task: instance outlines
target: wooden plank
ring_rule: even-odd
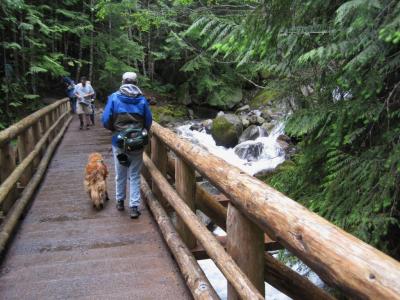
[[[178,158],[176,160],[175,171],[175,180],[176,190],[178,194],[184,201],[189,208],[193,211],[195,211],[195,191],[196,185],[195,178],[195,174],[193,169],[183,161]],[[196,247],[196,239],[189,229],[185,224],[183,220],[178,216],[176,221],[176,225],[177,231],[189,249]]]
[[[220,299],[191,252],[190,251],[175,229],[167,214],[159,202],[151,191],[144,177],[141,178],[141,189],[144,195],[144,197],[159,227],[162,234],[172,253],[191,292],[194,299],[204,300],[213,299]]]
[[[264,275],[264,235],[262,230],[253,223],[238,210],[233,205],[229,204],[227,218],[227,251],[235,261],[240,268],[263,296],[265,294]],[[228,300],[239,300],[240,296],[232,285],[228,283]]]
[[[215,238],[199,220],[195,214],[184,202],[170,185],[163,175],[145,153],[144,156],[144,164],[152,176],[153,181],[158,187],[164,197],[168,201],[192,232],[207,252],[230,283],[234,286],[236,290],[243,299],[264,299],[257,289],[240,269],[231,257],[226,253],[224,249]]]
[[[216,157],[200,147],[180,138],[170,130],[154,123],[152,127],[153,134],[158,136],[170,149],[176,153],[224,193],[238,209],[259,226],[270,236],[282,244],[309,266],[326,282],[340,289],[347,294],[357,298],[392,299],[400,299],[400,286],[398,282],[400,275],[400,263],[383,253],[346,232],[257,179],[244,173],[239,169],[230,165],[223,160]]]

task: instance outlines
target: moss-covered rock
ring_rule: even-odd
[[[152,106],[151,109],[153,115],[153,119],[157,122],[163,125],[172,122],[186,119],[188,115],[188,112],[186,106],[182,105],[172,104],[166,104],[162,105]]]
[[[213,120],[211,129],[211,133],[217,145],[227,147],[233,147],[237,145],[239,138],[243,131],[243,126],[241,121],[239,117],[235,115],[231,114],[226,114],[219,116]]]
[[[271,87],[272,88],[268,88],[264,89],[258,93],[256,95],[250,102],[249,104],[252,109],[259,109],[268,105],[272,104],[272,103],[275,99],[279,98],[280,94],[279,90],[275,89]]]

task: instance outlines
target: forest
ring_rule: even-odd
[[[76,80],[84,74],[92,81],[102,101],[119,85],[123,71],[138,72],[141,87],[183,105],[195,105],[227,110],[233,110],[256,95],[289,104],[294,111],[285,120],[285,133],[296,141],[297,152],[292,158],[263,180],[349,232],[398,259],[400,255],[400,3],[396,0],[186,0],[67,0],[63,1],[17,0],[1,0],[0,5],[0,81],[0,129],[4,129],[17,120],[42,106],[43,97],[63,97],[62,75]]]

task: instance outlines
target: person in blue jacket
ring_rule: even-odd
[[[137,86],[137,75],[133,72],[125,72],[122,77],[122,85],[118,91],[109,96],[102,118],[103,126],[113,132],[112,145],[116,176],[116,208],[121,211],[124,210],[124,201],[126,197],[126,187],[128,176],[129,180],[130,198],[129,197],[130,218],[137,218],[141,215],[139,208],[141,203],[140,186],[140,175],[143,162],[143,150],[139,150],[131,151],[127,153],[119,147],[118,140],[118,135],[128,128],[147,129],[149,132],[152,122],[152,116],[147,99],[143,96],[141,91]],[[128,159],[128,165],[122,164],[118,158],[120,154],[125,154]]]
[[[75,82],[70,78],[65,76],[65,77],[62,78],[66,88],[66,91],[65,89],[68,98],[69,98],[71,108],[71,112],[73,115],[76,111],[76,97],[74,91],[75,93]]]

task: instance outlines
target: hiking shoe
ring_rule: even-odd
[[[117,201],[116,207],[118,211],[123,211],[124,209],[124,202],[122,201]]]
[[[139,207],[131,207],[130,210],[130,218],[133,219],[137,219],[141,214],[138,208]]]
[[[83,130],[83,125],[80,125],[79,130]]]

